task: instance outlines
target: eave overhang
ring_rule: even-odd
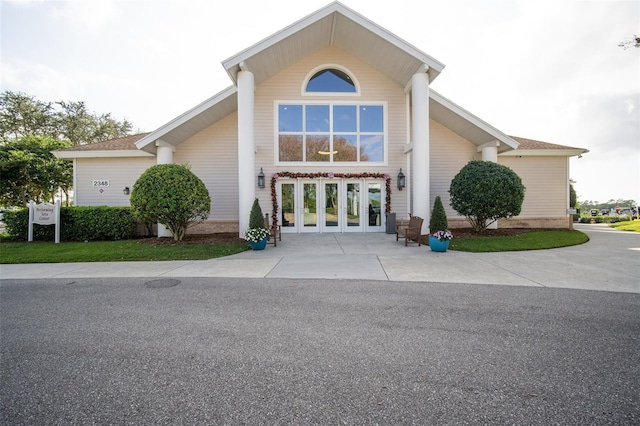
[[[430,56],[354,11],[338,2],[334,2],[315,12],[222,62],[225,69],[234,83],[237,84],[237,75],[241,68],[252,71],[256,85],[317,50],[329,46],[334,46],[358,58],[388,77],[402,87],[408,86],[414,73],[427,71],[430,81],[434,80],[444,68],[444,65]]]
[[[518,148],[519,143],[515,140],[443,96],[430,88],[430,101],[429,106],[430,118],[448,128],[457,134],[478,146],[498,141],[498,153],[501,154]]]
[[[176,146],[204,129],[237,110],[237,87],[231,86],[226,89],[213,96],[164,125],[159,128],[137,142],[135,147],[150,153],[155,154],[158,143],[166,144]]]
[[[89,150],[87,151],[51,151],[56,158],[63,159],[88,158],[130,158],[149,157],[153,157],[154,155],[150,153],[138,150]]]

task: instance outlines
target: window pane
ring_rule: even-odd
[[[306,105],[306,132],[329,132],[330,125],[329,120],[329,105]]]
[[[384,157],[384,152],[383,135],[375,135],[373,136],[361,136],[361,148],[362,152],[361,154],[360,161],[377,162],[382,162]]]
[[[303,161],[302,154],[302,136],[292,135],[279,135],[279,161]]]
[[[383,110],[382,106],[360,106],[360,132],[383,132]]]
[[[357,136],[353,135],[334,135],[333,146],[334,152],[333,161],[357,161]]]
[[[329,143],[329,137],[326,135],[322,136],[306,136],[306,162],[326,162],[330,161],[331,153]]]
[[[293,183],[283,183],[281,187],[282,197],[282,214],[281,227],[295,227],[295,188]]]
[[[355,86],[351,78],[345,73],[336,69],[326,69],[318,72],[310,79],[307,85],[306,92],[356,92]]]
[[[278,132],[302,132],[302,105],[279,105]]]
[[[357,110],[355,105],[335,105],[333,108],[333,120],[334,132],[357,132]]]

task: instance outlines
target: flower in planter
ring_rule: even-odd
[[[249,228],[244,235],[245,240],[256,243],[261,241],[269,235],[269,231],[265,228]]]
[[[440,230],[432,234],[432,236],[436,238],[440,241],[447,241],[452,239],[453,235],[450,231],[446,230],[444,231]]]

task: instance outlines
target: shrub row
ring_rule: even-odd
[[[624,221],[628,221],[630,217],[626,216],[597,216],[593,217],[582,217],[579,219],[579,223],[590,223],[592,219],[597,223],[614,223]]]
[[[111,207],[102,206],[98,207],[60,207],[60,241],[118,240],[134,238],[138,222],[132,214],[129,207]],[[11,238],[22,239],[28,239],[28,208],[4,212],[4,220],[7,232]],[[54,241],[55,226],[33,224],[33,240]]]

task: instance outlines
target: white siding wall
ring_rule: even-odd
[[[123,194],[124,187],[132,188],[135,182],[145,169],[155,164],[155,157],[147,157],[143,158],[77,158],[76,163],[76,186],[74,190],[74,206],[100,206],[104,205],[115,206],[129,206],[129,197]],[[95,188],[91,185],[93,180],[110,180],[110,186],[105,188]]]
[[[461,217],[457,212],[450,207],[450,196],[448,191],[452,180],[463,167],[470,161],[480,159],[476,145],[463,138],[437,122],[430,120],[430,134],[431,144],[430,148],[431,188],[431,199],[430,206],[432,207],[436,196],[440,196],[446,211],[448,218]],[[419,164],[414,164],[414,167],[419,167]]]
[[[397,190],[396,177],[401,166],[406,173],[406,155],[403,150],[407,141],[406,126],[405,94],[402,88],[372,68],[355,58],[334,47],[328,47],[314,53],[262,83],[256,90],[255,100],[256,104],[256,177],[262,167],[266,177],[266,188],[255,190],[264,213],[271,213],[271,200],[270,181],[273,173],[284,171],[297,172],[380,173],[388,173],[392,179],[391,190],[392,194],[391,209],[401,217],[406,216],[406,190],[401,192]],[[310,101],[332,100],[359,102],[365,100],[387,102],[387,124],[388,150],[386,154],[387,166],[378,166],[366,164],[345,166],[335,163],[331,165],[275,165],[275,146],[277,138],[274,127],[276,116],[274,109],[274,101]],[[302,96],[302,86],[305,78],[310,71],[324,64],[335,64],[347,68],[359,82],[361,91],[360,96]]]
[[[569,203],[568,196],[568,162],[566,157],[499,157],[499,162],[515,171],[520,177],[526,189],[522,210],[518,218],[565,218]]]
[[[211,210],[209,218],[218,221],[238,221],[238,172],[237,127],[237,114],[233,113],[178,145],[173,157],[173,163],[178,164],[188,164],[193,172],[201,179],[209,191],[211,199]]]

